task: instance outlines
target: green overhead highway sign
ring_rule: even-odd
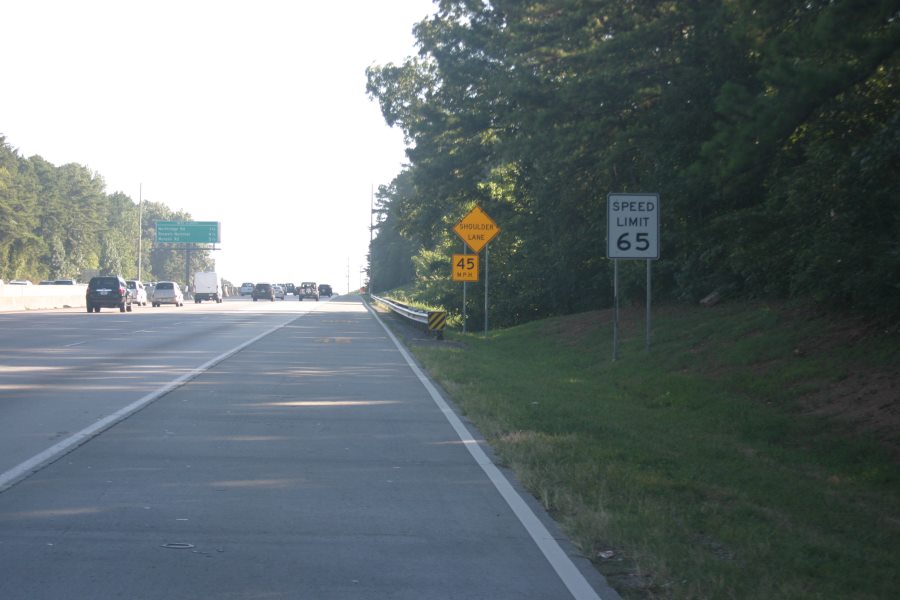
[[[211,244],[220,243],[221,226],[219,222],[172,221],[157,221],[156,226],[156,243],[188,243]]]

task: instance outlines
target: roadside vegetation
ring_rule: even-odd
[[[142,206],[122,191],[108,193],[103,176],[76,162],[57,166],[38,156],[22,157],[0,131],[0,280],[24,279],[33,281],[63,279],[74,279],[85,282],[97,274],[120,275],[127,279],[137,278],[139,226],[141,231],[142,279],[182,281],[185,270],[185,252],[171,244],[156,244],[156,221],[191,221],[191,215],[183,211],[175,211],[163,203],[143,201]],[[213,263],[208,250],[198,248],[190,254],[191,272],[210,270]]]
[[[415,355],[479,429],[501,459],[556,518],[624,598],[893,598],[900,587],[900,418],[896,404],[900,393],[900,331],[784,303],[736,303],[717,307],[663,307],[656,310],[651,351],[644,353],[643,311],[625,312],[620,357],[613,363],[610,313],[597,311],[552,318],[482,335],[449,333],[447,343],[412,344]]]
[[[502,327],[591,309],[612,296],[612,262],[605,259],[607,193],[616,192],[659,193],[661,259],[654,266],[654,293],[659,300],[695,302],[713,292],[730,299],[774,298],[807,300],[876,315],[900,315],[900,206],[896,193],[900,186],[900,15],[896,1],[822,0],[696,2],[593,0],[587,2],[442,0],[432,15],[413,28],[420,52],[398,64],[373,65],[367,71],[367,92],[379,104],[386,123],[401,130],[408,141],[406,168],[378,191],[376,234],[370,248],[370,287],[377,293],[416,283],[421,301],[454,309],[462,304],[462,286],[450,280],[452,254],[463,250],[451,228],[477,204],[502,230],[489,245],[491,324]],[[643,265],[636,261],[621,264],[621,296],[639,298],[643,291]],[[471,303],[469,325],[476,330],[484,320],[483,304]],[[481,282],[468,285],[470,297],[485,293]]]

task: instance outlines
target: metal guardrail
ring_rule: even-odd
[[[419,310],[391,299],[381,297],[371,294],[370,297],[374,300],[386,306],[392,311],[408,319],[424,325],[426,330],[435,332],[437,339],[443,339],[443,329],[446,318],[446,313],[431,312]],[[440,323],[439,327],[433,327],[438,320]],[[436,314],[444,318],[435,319]]]
[[[390,308],[393,312],[397,313],[409,319],[420,323],[427,324],[428,322],[428,312],[419,310],[412,308],[407,305],[392,300],[374,295],[370,295],[372,299],[385,305]]]

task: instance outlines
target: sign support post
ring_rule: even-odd
[[[488,300],[489,278],[489,245],[485,245],[485,288],[484,311],[484,335],[487,336],[488,330]]]
[[[647,277],[646,290],[646,311],[645,352],[649,353],[650,349],[651,331],[651,303],[652,299],[651,288],[652,281],[651,274],[651,260],[646,260],[646,273]]]
[[[467,283],[469,282],[463,281],[463,305],[462,309],[463,323],[463,333],[465,334],[467,331]],[[467,247],[465,243],[463,243],[463,254],[467,254]]]
[[[618,286],[619,280],[618,267],[619,259],[613,259],[614,271],[614,307],[613,330],[613,346],[612,359],[614,363],[617,359],[618,349],[618,338],[619,316],[619,301]]]
[[[192,294],[191,285],[191,248],[190,244],[185,244],[185,284],[188,294]]]

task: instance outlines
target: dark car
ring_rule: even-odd
[[[328,284],[319,284],[318,289],[320,296],[327,296],[330,298],[333,294],[332,287]]]
[[[90,279],[86,293],[86,304],[87,312],[99,312],[101,307],[112,308],[118,308],[121,312],[132,311],[133,298],[125,280],[119,276],[98,276]]]
[[[284,283],[283,286],[286,294],[293,294],[296,292],[296,288],[294,283]]]
[[[274,302],[275,296],[274,285],[267,283],[257,283],[251,293],[253,301],[269,299]]]

